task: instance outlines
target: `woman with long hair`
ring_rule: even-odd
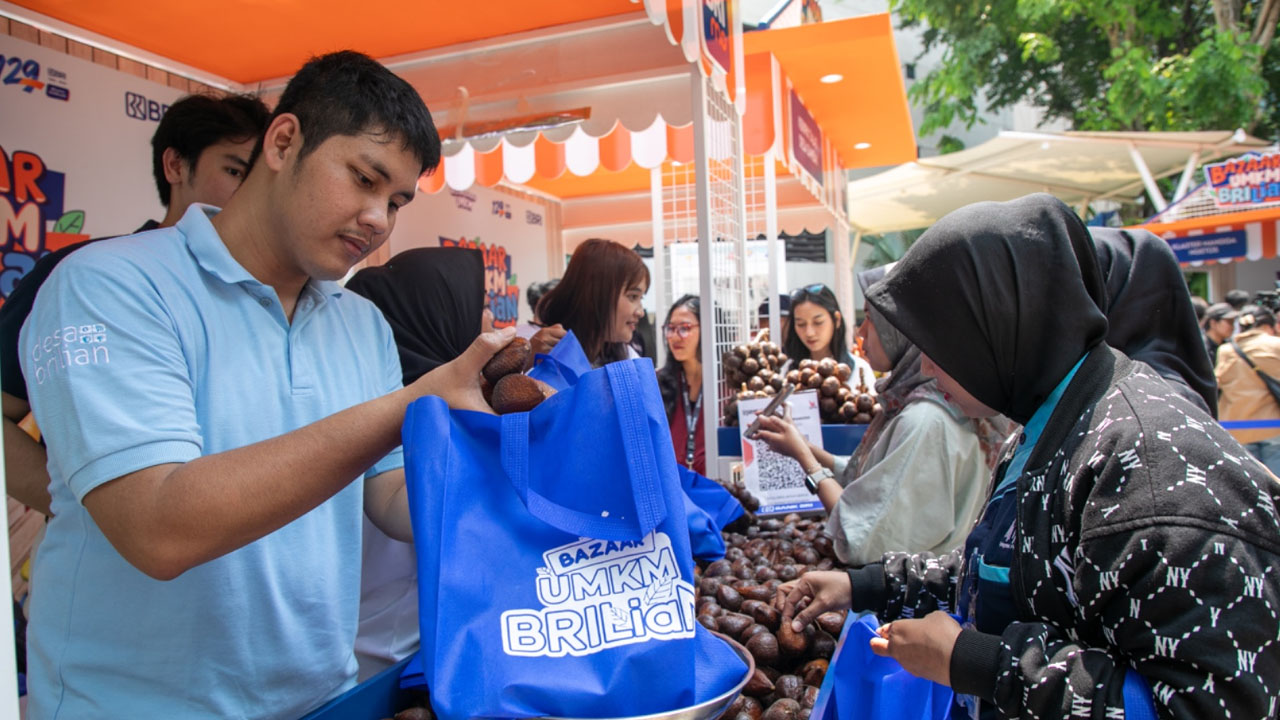
[[[638,356],[628,345],[644,312],[642,300],[649,287],[650,277],[648,269],[635,252],[615,242],[594,238],[585,241],[576,249],[559,284],[542,297],[537,309],[538,317],[547,325],[559,325],[574,334],[594,367]]]
[[[702,362],[701,358],[700,301],[697,295],[685,294],[674,303],[667,314],[662,330],[667,344],[667,360],[658,371],[658,382],[665,406],[678,462],[702,475],[706,474],[705,450],[703,433]]]
[[[816,283],[799,288],[790,296],[790,322],[786,327],[783,345],[785,353],[794,360],[809,359],[820,361],[828,358],[847,365],[854,371],[849,383],[854,388],[864,387],[868,393],[874,394],[875,373],[865,359],[851,354],[848,347],[846,322],[833,291],[823,283]]]

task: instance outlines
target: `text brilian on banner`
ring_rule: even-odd
[[[613,647],[639,642],[693,637],[695,632],[694,587],[681,578],[668,535],[656,531],[638,541],[606,541],[585,539],[549,550],[543,556],[545,566],[537,568],[535,576],[537,595],[544,608],[509,610],[501,615],[503,648],[508,655],[560,657],[588,655]]]

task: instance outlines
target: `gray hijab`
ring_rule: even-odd
[[[912,347],[910,341],[888,322],[886,318],[873,306],[867,305],[866,311],[874,326],[888,358],[896,373],[899,364]],[[865,298],[869,288],[879,282],[891,272],[896,263],[892,263],[866,270],[856,275],[862,293]]]
[[[866,470],[864,466],[871,449],[886,425],[910,403],[919,400],[933,401],[949,411],[958,419],[964,419],[956,408],[946,401],[945,396],[937,389],[935,380],[922,373],[922,352],[903,335],[874,307],[868,306],[867,311],[886,355],[892,364],[892,373],[876,382],[877,399],[882,409],[868,427],[850,463],[859,475]],[[894,263],[858,273],[857,280],[864,296],[870,288],[892,272]]]

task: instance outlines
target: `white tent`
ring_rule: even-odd
[[[1004,201],[1035,192],[1047,192],[1079,208],[1096,199],[1131,198],[1145,189],[1160,211],[1167,205],[1154,180],[1183,172],[1175,198],[1185,194],[1197,164],[1265,147],[1268,143],[1239,131],[1177,132],[1071,132],[1001,132],[997,137],[974,148],[904,164],[884,172],[849,183],[848,212],[851,227],[860,235],[927,227],[952,210],[983,200]]]

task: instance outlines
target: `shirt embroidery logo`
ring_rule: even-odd
[[[37,339],[32,348],[30,357],[36,383],[43,384],[54,376],[71,367],[104,364],[110,363],[107,329],[102,323],[81,325],[70,325]]]

